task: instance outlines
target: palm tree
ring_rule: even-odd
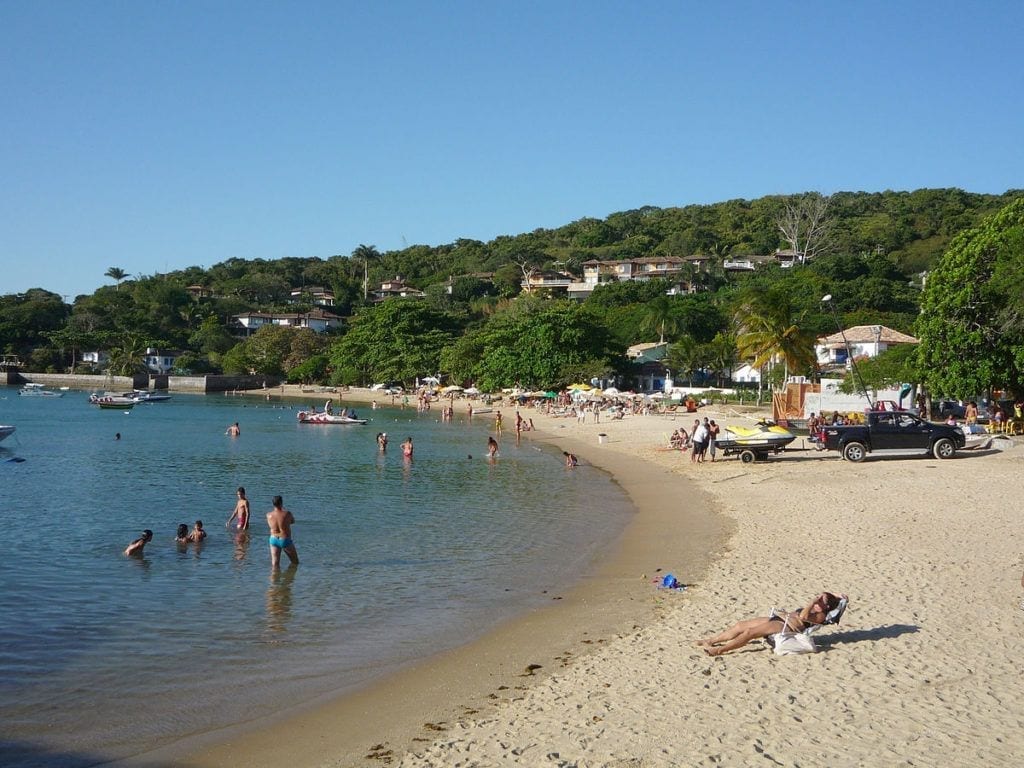
[[[815,336],[799,327],[802,316],[794,318],[795,309],[788,293],[778,289],[753,289],[744,296],[734,316],[737,329],[737,348],[742,358],[753,358],[752,367],[759,368],[767,363],[771,368],[781,358],[785,366],[785,373],[810,366],[815,360],[814,348]]]
[[[670,297],[666,295],[662,295],[648,302],[645,306],[644,315],[640,323],[640,330],[647,332],[659,332],[659,344],[664,344],[666,331],[671,335],[677,334],[681,328],[681,321],[673,312],[673,303]]]
[[[117,267],[111,267],[106,271],[105,276],[115,280],[117,283],[116,289],[119,290],[120,283],[124,278],[128,276],[127,272],[121,268]]]
[[[368,264],[369,260],[378,260],[381,255],[375,246],[360,244],[352,253],[352,259],[362,259],[364,263],[363,298],[365,302],[368,297]]]

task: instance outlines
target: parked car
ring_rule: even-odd
[[[958,449],[964,449],[966,442],[965,435],[959,428],[925,421],[906,411],[867,411],[864,424],[845,426],[825,426],[822,431],[824,449],[839,451],[846,460],[859,463],[870,453],[897,454],[930,454],[939,459],[952,458]]]
[[[934,404],[932,410],[933,418],[944,420],[949,418],[952,415],[954,419],[961,420],[965,418],[965,411],[968,400],[962,401],[947,399],[943,399]],[[979,419],[988,419],[990,415],[988,403],[982,399],[973,400],[977,405]]]

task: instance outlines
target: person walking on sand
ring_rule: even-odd
[[[244,487],[239,486],[236,491],[237,499],[234,510],[228,520],[226,521],[225,526],[230,526],[233,520],[236,520],[237,530],[242,531],[249,529],[250,508]]]
[[[225,434],[229,436],[236,437],[240,435],[240,429],[239,424],[240,423],[236,422],[228,427]]]
[[[293,514],[289,511],[283,508],[283,498],[279,495],[272,498],[273,509],[266,516],[269,529],[269,544],[272,567],[275,570],[279,569],[282,550],[287,554],[292,564],[297,565],[299,561],[296,549],[291,537],[291,527],[295,521]]]
[[[710,420],[708,427],[709,436],[708,447],[711,459],[711,463],[715,461],[717,440],[720,433],[720,427],[714,420]]]

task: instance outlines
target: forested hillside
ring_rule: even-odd
[[[769,320],[768,296],[786,296],[785,314],[770,320],[778,326],[798,327],[807,336],[834,331],[834,320],[821,305],[822,294],[832,294],[844,324],[880,323],[911,333],[920,305],[921,273],[936,264],[953,239],[1024,194],[1021,190],[994,196],[943,189],[897,192],[778,196],[675,208],[646,207],[485,242],[465,240],[438,246],[418,245],[386,253],[364,244],[349,254],[319,258],[229,259],[206,269],[192,266],[162,275],[132,275],[130,262],[107,271],[113,283],[68,304],[43,288],[0,298],[0,348],[23,357],[33,370],[64,370],[79,363],[83,349],[104,349],[110,353],[110,368],[122,372],[138,368],[147,346],[180,351],[179,372],[259,372],[301,380],[357,383],[443,372],[456,379],[500,386],[512,378],[550,387],[569,379],[624,371],[624,347],[640,341],[673,341],[675,367],[699,378],[717,378],[737,357],[737,338],[750,331],[737,318]],[[602,284],[584,303],[570,304],[540,295],[520,295],[523,276],[532,270],[556,270],[580,277],[586,260],[706,255],[710,266],[685,275],[700,292],[670,298],[661,282]],[[336,296],[330,311],[346,319],[341,329],[324,335],[274,326],[243,340],[233,318],[243,312],[303,312],[314,308],[311,295],[291,296],[294,289],[325,287]],[[795,248],[810,258],[790,269],[767,265],[745,275],[722,270],[723,260]],[[803,205],[818,205],[823,216],[820,237],[812,242],[785,236],[787,216]],[[425,299],[392,299],[376,305],[371,301],[373,288],[398,275],[425,294]],[[203,295],[185,290],[202,285]]]

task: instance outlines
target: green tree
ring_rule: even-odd
[[[439,311],[417,300],[393,299],[363,310],[352,319],[350,331],[332,345],[329,352],[334,380],[342,384],[368,384],[374,381],[396,380],[408,382],[438,370],[441,350],[452,343],[461,329],[458,319],[451,314]]]
[[[987,392],[992,387],[1008,389],[1019,396],[1024,382],[1024,335],[1015,319],[1019,316],[1024,287],[1024,200],[1023,196],[980,225],[957,236],[929,275],[923,292],[916,332],[921,341],[919,352],[926,385],[933,394],[967,398]]]
[[[786,376],[793,371],[806,370],[814,364],[814,335],[802,328],[790,295],[779,289],[753,289],[743,296],[735,312],[735,321],[737,329],[737,349],[742,359],[753,359],[752,367],[760,367],[766,364],[773,368],[779,359],[784,363]]]
[[[118,289],[122,280],[128,276],[128,274],[124,269],[117,267],[111,267],[105,272],[105,276],[115,280],[116,282],[116,289]]]
[[[460,343],[458,350],[464,357],[458,362],[465,378],[474,381],[481,389],[491,390],[517,383],[532,388],[565,386],[580,376],[591,377],[600,376],[625,367],[624,347],[613,339],[609,331],[596,316],[584,307],[566,302],[544,303],[534,312],[508,312],[497,316],[469,340]],[[464,356],[475,353],[476,359],[470,363]],[[445,361],[452,360],[446,353]]]
[[[645,311],[641,326],[642,331],[658,333],[660,344],[664,344],[666,331],[671,335],[675,335],[682,326],[681,320],[674,311],[674,303],[671,297],[663,294],[648,302],[645,307]]]
[[[368,301],[369,283],[369,275],[368,266],[370,261],[378,261],[381,257],[381,255],[375,246],[361,244],[352,252],[352,259],[363,261],[363,270],[362,293],[364,302]]]

